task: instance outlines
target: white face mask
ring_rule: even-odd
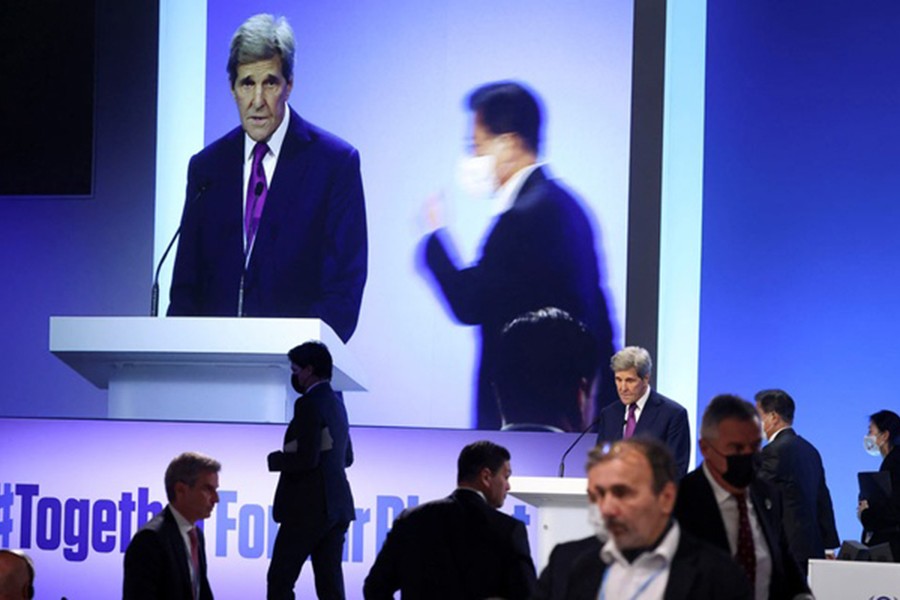
[[[873,456],[880,456],[880,450],[876,435],[866,435],[863,440],[865,449],[867,453]]]
[[[596,536],[600,541],[604,543],[608,540],[609,536],[606,526],[599,508],[596,504],[590,503],[588,507],[588,521],[592,526]]]
[[[457,180],[461,188],[471,197],[480,199],[490,197],[499,187],[499,182],[496,175],[496,157],[492,154],[477,156],[468,156],[460,159],[457,168]]]

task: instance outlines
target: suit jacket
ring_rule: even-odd
[[[830,494],[826,484],[825,474],[820,455],[813,445],[799,435],[791,428],[787,428],[778,433],[774,440],[763,448],[759,477],[771,483],[781,492],[784,510],[784,525],[790,548],[803,570],[807,572],[809,558],[824,558],[825,549],[839,547],[840,541],[838,537]]]
[[[892,491],[890,499],[885,502],[871,501],[868,509],[862,512],[860,517],[864,528],[863,538],[864,542],[868,532],[873,533],[867,543],[873,545],[884,543],[890,543],[894,561],[900,563],[900,450],[895,446],[885,457],[880,467],[880,471],[890,473]]]
[[[571,573],[575,564],[577,564],[581,556],[587,554],[598,557],[603,545],[597,536],[593,535],[583,539],[557,544],[552,550],[547,564],[540,574],[535,591],[532,595],[532,600],[564,600]]]
[[[535,573],[529,550],[526,530],[522,522],[490,507],[479,494],[471,490],[457,489],[449,497],[406,510],[396,519],[365,581],[364,596],[367,600],[390,599],[398,588],[403,599],[463,600],[496,597],[512,600],[527,598],[534,587]]]
[[[484,243],[481,257],[475,265],[460,270],[438,231],[426,238],[425,259],[455,317],[463,323],[480,326],[481,340],[477,403],[478,407],[477,428],[496,429],[501,423],[491,386],[491,379],[502,329],[507,323],[524,313],[550,306],[562,309],[582,321],[595,336],[600,350],[600,362],[605,365],[612,354],[612,329],[605,296],[601,288],[594,233],[587,216],[577,200],[547,175],[544,168],[537,168],[525,180],[511,208],[500,216]]]
[[[677,549],[671,563],[669,577],[664,594],[664,600],[752,600],[752,593],[740,568],[722,551],[693,537],[682,529]],[[601,560],[599,551],[583,554],[572,567],[566,591],[562,597],[568,600],[593,600],[597,598],[604,574],[608,566]]]
[[[269,471],[280,471],[273,504],[273,517],[276,522],[326,529],[338,523],[349,523],[355,516],[353,499],[345,471],[353,462],[352,444],[350,439],[347,413],[342,400],[333,390],[328,382],[321,382],[295,401],[293,417],[284,436],[285,445],[296,444],[296,452],[274,451],[269,457]]]
[[[356,327],[367,270],[367,239],[364,201],[357,150],[342,140],[306,122],[291,109],[288,128],[269,189],[250,261],[245,270],[243,231],[243,189],[244,133],[239,126],[191,158],[188,173],[187,198],[182,218],[180,238],[173,275],[168,316],[237,316],[239,292],[243,277],[243,315],[259,317],[319,317],[329,324],[346,343]]]
[[[810,592],[804,577],[789,548],[783,526],[783,515],[781,499],[777,491],[764,481],[755,480],[749,488],[750,498],[765,538],[772,561],[772,571],[768,598],[775,600],[791,598],[798,594]],[[680,481],[674,514],[683,531],[709,543],[729,554],[730,548],[724,523],[712,488],[701,467],[697,467]]]
[[[130,542],[125,554],[124,567],[123,600],[193,600],[188,552],[171,509],[167,506],[137,532]],[[213,596],[207,577],[204,531],[198,528],[200,575],[200,600],[212,600]]]
[[[687,411],[683,406],[651,389],[649,397],[637,422],[634,435],[638,435],[653,437],[665,443],[672,452],[675,459],[679,478],[686,474],[690,458],[691,439]],[[604,408],[599,414],[597,444],[622,439],[624,425],[626,418],[626,407],[622,402],[617,401]]]

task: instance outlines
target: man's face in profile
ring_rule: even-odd
[[[282,61],[279,56],[270,59],[239,65],[232,92],[238,108],[243,129],[254,141],[266,143],[284,119],[287,101],[292,89],[292,82],[285,81],[282,71]]]
[[[509,483],[509,478],[511,474],[511,469],[510,462],[506,461],[495,473],[489,474],[486,478],[487,480],[484,487],[483,492],[489,505],[495,508],[500,508],[503,504],[510,488]]]
[[[615,372],[615,380],[618,393],[621,402],[627,406],[639,400],[646,392],[649,385],[649,374],[642,378],[637,373],[636,368],[629,368],[631,369]]]
[[[175,507],[186,519],[192,522],[208,518],[218,500],[217,490],[219,486],[218,473],[209,471],[200,473],[194,485],[190,486],[183,482],[176,482],[175,487],[176,494]]]

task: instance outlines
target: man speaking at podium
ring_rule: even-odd
[[[358,152],[343,140],[305,121],[286,104],[293,88],[294,40],[292,29],[285,19],[260,13],[243,22],[232,38],[227,70],[242,124],[192,157],[189,165],[187,191],[170,295],[169,316],[320,317],[346,342],[355,331],[367,272],[367,240],[365,211]]]

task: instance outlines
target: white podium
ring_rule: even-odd
[[[50,317],[50,351],[97,387],[108,390],[108,418],[118,419],[173,420],[242,422],[286,422],[291,417],[294,392],[289,388],[290,370],[286,354],[289,349],[308,340],[320,340],[328,346],[334,361],[333,388],[345,391],[363,391],[362,372],[354,358],[330,327],[318,319],[219,318],[205,317]]]
[[[900,563],[860,562],[851,561],[811,559],[809,563],[809,585],[816,600],[865,600],[880,599],[891,600],[900,596]]]
[[[557,543],[585,538],[594,532],[588,521],[588,511],[587,482],[586,478],[532,477],[520,477],[512,476],[510,480],[510,494],[515,497],[537,508],[537,516],[538,536],[537,551],[533,553],[536,567],[539,573],[548,562],[550,553]]]

